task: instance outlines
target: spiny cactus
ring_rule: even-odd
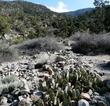
[[[102,89],[101,87],[100,89],[100,83],[102,83],[100,79],[98,78],[97,77],[94,73],[91,73],[81,68],[77,69],[79,70],[68,70],[62,73],[63,72],[58,72],[56,69],[55,74],[55,76],[54,74],[52,79],[47,79],[46,82],[46,86],[42,86],[42,84],[39,85],[40,90],[41,90],[41,88],[44,93],[45,91],[48,96],[48,98],[46,98],[46,95],[45,97],[46,99],[43,100],[45,105],[45,101],[49,106],[61,106],[59,105],[65,106],[69,106],[69,104],[70,104],[72,100],[79,101],[77,100],[81,99],[81,93],[84,92],[88,92],[90,88],[91,89],[94,91],[98,91],[96,90]],[[105,88],[103,87],[103,91]]]

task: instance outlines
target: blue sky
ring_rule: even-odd
[[[47,7],[56,12],[62,12],[73,11],[79,9],[91,7],[95,7],[93,5],[94,0],[26,0],[28,1],[40,4],[47,6]]]

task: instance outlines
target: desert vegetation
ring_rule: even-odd
[[[44,97],[42,97],[43,101],[42,104],[43,102],[42,106],[44,103],[44,106],[50,106],[50,105],[54,106],[58,105],[67,106],[71,106],[73,101],[74,105],[75,106],[76,106],[78,101],[82,98],[81,94],[82,92],[86,93],[89,92],[90,88],[93,92],[97,92],[101,94],[101,95],[110,90],[106,85],[107,84],[105,84],[101,81],[99,76],[96,75],[98,74],[91,73],[88,71],[82,69],[74,70],[73,72],[72,68],[64,73],[59,73],[58,70],[54,70],[56,71],[54,76],[53,77],[52,81],[50,83],[50,79],[46,79],[46,81],[45,79],[46,85],[43,83],[41,81],[39,85],[39,89],[46,93]],[[96,103],[94,103],[94,101],[91,101],[90,105],[94,104],[98,104]],[[36,102],[37,106],[39,102]],[[91,96],[93,96],[92,94]]]
[[[80,102],[83,104],[90,104],[90,106],[110,106],[110,76],[109,65],[109,55],[107,60],[94,58],[96,59],[92,60],[90,55],[95,55],[110,54],[110,19],[109,21],[110,13],[110,5],[104,0],[94,0],[95,8],[89,12],[76,16],[71,16],[64,13],[57,13],[53,12],[44,6],[36,4],[22,0],[8,1],[1,0],[0,3],[0,105],[7,106],[78,106],[83,106],[77,104]]]
[[[0,94],[7,94],[13,92],[14,90],[23,88],[24,84],[23,86],[23,82],[20,81],[16,76],[12,75],[8,76],[7,76],[3,78],[2,77],[1,75],[0,80]]]
[[[110,54],[110,35],[109,33],[103,34],[97,34],[99,35],[95,34],[83,33],[75,33],[77,34],[72,36],[74,37],[70,37],[76,42],[73,44],[72,43],[72,48],[73,52],[85,54],[83,55],[90,55],[105,54]]]
[[[56,38],[50,37],[46,36],[48,37],[40,37],[36,39],[29,40],[24,42],[19,45],[16,46],[18,47],[16,47],[20,53],[27,54],[31,55],[34,54],[42,52],[53,52],[63,50],[64,48],[63,44],[62,44],[59,42],[58,42]]]
[[[95,33],[108,32],[110,31],[110,27],[109,22],[110,24],[109,18],[109,14],[110,6],[103,2],[103,6],[98,2],[96,1],[95,5],[96,7],[94,10],[89,13],[83,14],[76,17],[72,16],[69,16],[65,14],[59,14],[51,11],[45,7],[41,5],[39,5],[32,3],[24,1],[10,1],[10,3],[6,1],[0,1],[0,28],[1,26],[0,33],[2,38],[4,38],[4,34],[9,33],[13,34],[14,33],[16,32],[17,33],[13,36],[18,38],[18,34],[20,36],[19,40],[24,39],[31,39],[39,37],[54,34],[55,36],[64,37],[62,38],[68,37],[75,33],[76,32],[80,31],[81,32],[88,31],[91,33]],[[19,44],[19,41],[15,41],[19,39],[13,39],[12,41],[16,43],[18,42]],[[13,8],[8,8],[11,7]],[[44,14],[45,12],[45,16]]]
[[[15,49],[10,47],[5,41],[0,41],[0,62],[10,61],[15,60],[18,58],[18,54],[16,50]]]

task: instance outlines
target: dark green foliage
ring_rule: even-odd
[[[109,9],[110,11],[110,7],[109,5],[105,5],[102,7],[98,7],[96,8],[92,11],[88,13],[84,14],[80,15],[82,16],[76,17],[66,16],[65,14],[61,14],[57,13],[51,11],[45,7],[41,5],[39,5],[24,1],[0,1],[0,24],[1,26],[0,31],[1,35],[3,35],[9,31],[10,32],[11,30],[16,32],[24,39],[28,39],[28,38],[32,39],[41,36],[51,35],[55,35],[61,37],[68,37],[75,33],[76,32],[80,31],[81,32],[88,31],[91,33],[109,32],[110,30],[110,22],[109,18],[110,14]]]

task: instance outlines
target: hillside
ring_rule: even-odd
[[[18,37],[14,39],[16,41],[14,41],[15,43],[19,42],[19,40],[30,38],[38,37],[39,36],[43,36],[47,35],[48,32],[52,30],[51,29],[53,30],[51,23],[50,23],[53,18],[58,16],[57,15],[57,14],[51,11],[47,8],[44,6],[38,4],[30,3],[32,2],[20,1],[0,1],[0,24],[2,28],[1,31],[1,35],[7,34],[12,37],[9,38]]]
[[[1,26],[0,33],[0,38],[4,39],[4,36],[10,42],[12,43],[10,44],[18,43],[22,42],[22,41],[27,39],[31,39],[43,36],[52,36],[65,37],[63,38],[72,36],[75,32],[83,32],[88,31],[91,33],[96,33],[109,32],[110,30],[109,12],[110,8],[109,6],[105,7],[104,8],[104,9],[99,8],[95,8],[94,10],[90,12],[86,12],[85,14],[82,14],[83,13],[86,11],[90,11],[92,9],[86,9],[78,10],[78,11],[70,13],[71,14],[73,15],[73,13],[77,15],[80,14],[80,13],[83,15],[75,17],[65,14],[56,13],[51,11],[46,7],[38,4],[30,3],[32,2],[20,1],[0,1],[0,28]],[[102,10],[104,10],[104,14],[102,14]]]
[[[83,14],[89,13],[93,10],[95,9],[93,8],[83,8],[85,9],[81,9],[74,11],[73,11],[62,13],[70,16],[76,16],[74,17],[78,16],[85,15]]]
[[[35,4],[30,2],[22,1],[0,1],[0,6],[1,14],[7,14],[11,15],[15,13],[16,15],[17,12],[20,13],[22,12],[28,14],[32,15],[36,15],[38,13],[42,13],[51,12],[51,10],[50,10],[44,6],[39,4]]]

